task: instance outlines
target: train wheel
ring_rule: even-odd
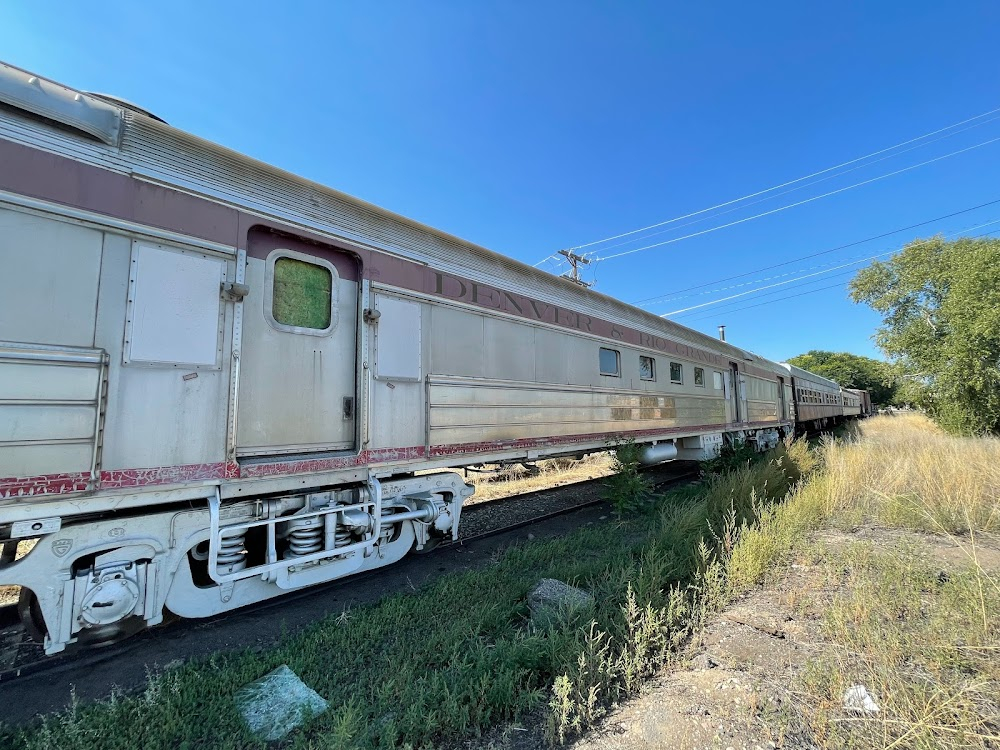
[[[98,648],[114,644],[146,629],[146,624],[141,618],[132,617],[109,625],[87,628],[80,631],[77,636],[79,646],[93,648]],[[44,643],[47,633],[47,629],[37,597],[31,590],[21,587],[17,609],[20,620],[31,640],[36,643]]]
[[[418,549],[414,546],[412,552],[417,555],[430,553],[439,546],[444,538],[441,537],[430,537],[424,545],[422,549]]]

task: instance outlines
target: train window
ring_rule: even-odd
[[[683,383],[683,369],[681,363],[671,362],[670,365],[670,379],[672,383],[681,384]]]
[[[640,356],[640,379],[650,381],[655,381],[655,358],[644,356]]]
[[[324,330],[330,327],[332,316],[332,287],[333,278],[331,272],[325,267],[291,257],[280,257],[275,260],[273,268],[272,315],[277,323],[291,327]]]
[[[722,390],[724,386],[722,373],[715,371],[713,374],[713,386],[715,390]]]
[[[694,367],[694,382],[695,386],[704,387],[705,383],[704,369],[699,367]]]
[[[620,376],[620,355],[619,351],[602,347],[599,351],[599,358],[600,372],[602,375],[615,376]]]

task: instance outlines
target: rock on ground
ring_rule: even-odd
[[[529,594],[528,599],[532,622],[537,626],[544,627],[582,610],[592,607],[595,603],[594,597],[587,592],[554,579],[542,579]]]
[[[311,717],[324,712],[327,708],[327,702],[308,686],[286,665],[282,665],[263,677],[244,686],[235,696],[237,707],[252,732],[266,741],[280,740]]]

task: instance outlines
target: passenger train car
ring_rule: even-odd
[[[820,429],[838,422],[844,415],[857,415],[858,411],[845,411],[846,392],[836,382],[789,364],[783,364],[788,372],[794,393],[796,413],[796,421],[801,430],[812,429]]]
[[[448,467],[586,454],[628,437],[643,445],[646,462],[713,457],[724,440],[750,440],[763,449],[794,429],[796,416],[811,422],[834,418],[839,403],[815,400],[840,393],[835,383],[774,362],[431,228],[201,140],[125,102],[77,91],[0,63],[0,585],[20,586],[20,616],[51,655],[74,643],[104,643],[161,621],[168,612],[197,619],[266,600],[292,590],[384,566],[457,534],[463,502],[474,490]]]

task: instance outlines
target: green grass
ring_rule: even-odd
[[[724,562],[733,553],[740,528],[748,528],[771,503],[781,498],[815,461],[803,444],[793,444],[726,474],[710,476],[699,486],[666,495],[645,515],[582,528],[564,537],[510,548],[484,569],[448,575],[419,591],[395,595],[340,617],[333,616],[263,652],[225,653],[152,677],[145,693],[72,708],[27,728],[0,731],[5,746],[37,750],[48,748],[155,749],[264,747],[246,732],[232,702],[240,686],[285,663],[330,703],[330,709],[281,744],[291,748],[422,748],[472,735],[540,711],[548,712],[552,740],[563,741],[596,721],[609,703],[634,693],[643,679],[669,660],[679,644],[728,596]],[[540,629],[531,626],[525,602],[528,591],[542,577],[558,578],[590,590],[597,600],[594,610]]]

